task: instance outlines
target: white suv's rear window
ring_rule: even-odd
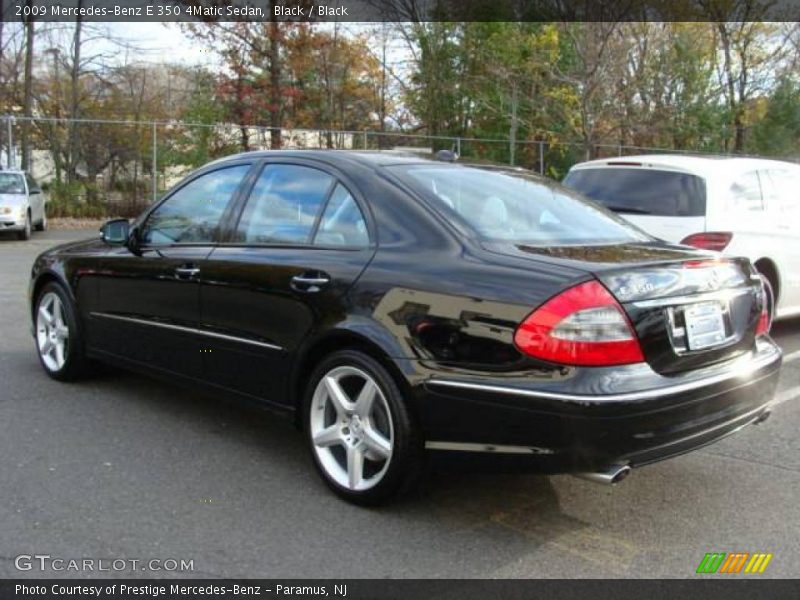
[[[693,175],[676,172],[637,168],[623,168],[581,169],[570,172],[564,181],[565,185],[580,192],[611,210],[620,213],[675,217],[680,216],[705,216],[706,194],[704,179]]]

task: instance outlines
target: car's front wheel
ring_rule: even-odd
[[[32,223],[30,211],[28,211],[26,215],[26,219],[25,224],[23,230],[19,231],[18,236],[20,240],[26,241],[30,239],[32,234]]]
[[[45,285],[39,293],[35,307],[35,340],[40,361],[47,374],[52,378],[63,381],[72,380],[85,373],[87,361],[84,355],[78,320],[74,305],[62,286],[53,282]]]
[[[372,505],[383,502],[412,486],[420,473],[423,457],[423,446],[421,437],[397,384],[384,367],[372,357],[356,350],[344,350],[330,355],[318,365],[311,377],[306,391],[304,427],[316,467],[325,481],[338,495],[354,503]]]

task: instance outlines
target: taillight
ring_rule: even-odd
[[[762,311],[757,324],[756,331],[756,336],[764,335],[768,333],[770,328],[770,321],[768,312],[765,307]]]
[[[723,251],[731,241],[733,234],[732,232],[703,232],[690,235],[684,238],[680,243],[702,249],[717,251]]]
[[[762,279],[762,308],[756,328],[756,336],[764,335],[768,333],[771,327],[771,320],[769,304],[771,300],[766,286],[770,285],[766,280]]]
[[[621,306],[606,288],[599,282],[592,280],[570,288],[547,301],[534,311],[520,324],[515,333],[514,340],[517,347],[526,354],[547,361],[569,365],[592,366],[618,365],[642,362],[644,358],[636,335]]]

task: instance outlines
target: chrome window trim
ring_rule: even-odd
[[[265,348],[273,350],[282,351],[282,347],[272,344],[255,340],[222,334],[201,329],[159,322],[150,320],[98,312],[91,312],[90,316],[139,324],[188,333],[219,339],[247,344]]]

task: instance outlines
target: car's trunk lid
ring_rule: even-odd
[[[559,264],[572,269],[581,269],[602,282],[623,306],[638,336],[645,358],[652,368],[664,374],[680,372],[730,359],[753,348],[756,325],[762,308],[761,281],[747,259],[722,258],[712,253],[656,243],[642,243],[594,246],[538,247],[506,243],[487,243],[483,246],[491,252]]]
[[[694,233],[706,231],[706,219],[702,216],[682,216],[668,217],[634,214],[619,212],[620,216],[653,236],[670,242],[677,243]]]

